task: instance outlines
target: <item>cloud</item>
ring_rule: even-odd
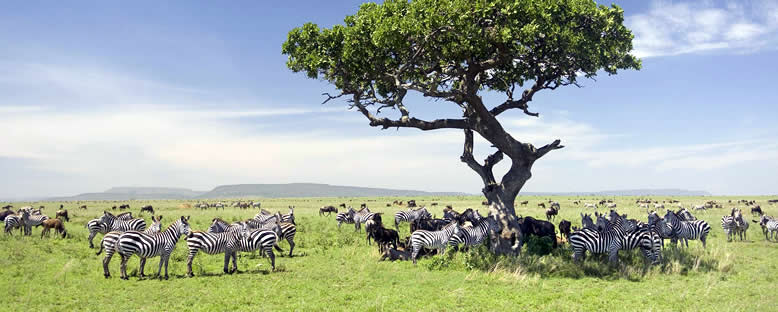
[[[641,58],[715,51],[722,51],[739,53],[759,51],[776,47],[778,32],[778,5],[773,1],[757,1],[747,2],[748,6],[730,2],[725,5],[716,6],[715,2],[707,1],[680,3],[664,1],[653,1],[648,12],[627,16],[626,23],[635,36],[634,43],[634,54]]]

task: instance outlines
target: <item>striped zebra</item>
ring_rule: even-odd
[[[366,207],[354,212],[354,209],[350,210],[351,216],[353,218],[355,226],[355,231],[361,230],[361,225],[369,220],[376,220],[376,222],[380,222],[379,217],[380,219],[380,213],[373,213]]]
[[[284,223],[288,223],[295,224],[294,210],[294,206],[289,206],[289,213],[287,214],[281,215],[280,222]]]
[[[695,221],[698,219],[692,215],[686,208],[682,208],[676,213],[680,219],[680,221]]]
[[[341,212],[336,214],[336,218],[335,219],[338,223],[338,227],[340,230],[341,225],[344,223],[348,224],[352,224],[354,223],[353,214],[353,210],[351,207],[349,212]]]
[[[5,220],[4,229],[6,234],[12,235],[12,230],[15,228],[19,228],[20,232],[20,236],[23,232],[23,224],[20,216],[13,214],[14,215],[10,215],[6,216]]]
[[[450,246],[457,246],[463,243],[466,247],[479,245],[484,242],[485,238],[487,237],[490,230],[496,227],[496,219],[490,215],[485,218],[475,218],[477,221],[472,221],[474,225],[467,227],[462,227],[460,232],[458,234],[452,235],[448,242]],[[472,209],[469,214],[473,214]]]
[[[728,242],[732,240],[732,236],[734,235],[737,230],[737,225],[734,217],[730,215],[726,215],[721,218],[721,225],[723,229],[727,236],[727,240]]]
[[[659,217],[655,211],[650,211],[648,217],[648,225],[649,229],[657,233],[661,240],[661,248],[664,249],[664,240],[672,238],[672,228],[665,222],[663,218]]]
[[[281,231],[280,226],[276,226],[271,230],[258,229],[250,231],[239,241],[238,247],[235,253],[233,253],[233,257],[236,257],[237,252],[252,252],[259,250],[270,259],[272,270],[275,270],[275,256],[273,252],[273,248],[280,252],[284,252],[277,245],[278,238],[280,237]]]
[[[636,230],[636,224],[632,221],[617,217],[614,223],[610,222],[602,215],[598,215],[597,226],[603,230],[599,231],[587,228],[576,231],[570,235],[569,241],[574,253],[573,258],[575,262],[577,262],[585,259],[585,252],[588,251],[593,254],[604,253],[608,253],[610,263],[618,263],[618,250],[627,250],[639,247],[644,250],[644,255],[652,261],[656,261],[657,253],[653,253],[653,244],[651,237],[642,232]]]
[[[766,215],[762,215],[760,219],[759,223],[762,228],[766,240],[771,240],[774,233],[778,233],[778,220],[776,220],[771,217]],[[768,236],[768,231],[769,233],[769,239]],[[778,235],[775,237],[778,238]]]
[[[121,213],[117,215],[116,214],[116,219],[121,220],[131,220],[133,219],[132,212],[123,212],[125,213]]]
[[[122,258],[121,267],[121,278],[127,280],[128,278],[126,271],[127,263],[132,255],[137,254],[140,258],[140,267],[139,276],[144,277],[144,270],[146,259],[158,256],[160,256],[159,268],[157,275],[161,278],[161,270],[164,263],[165,269],[165,274],[164,278],[168,280],[168,264],[170,256],[173,251],[180,236],[188,234],[190,230],[188,218],[183,216],[172,224],[163,232],[149,235],[138,231],[129,231],[124,233],[119,237],[116,249]]]
[[[244,223],[237,227],[227,227],[225,232],[218,233],[214,233],[198,231],[191,231],[187,236],[186,243],[189,251],[187,261],[187,276],[193,277],[192,266],[193,259],[200,250],[210,255],[224,253],[224,265],[223,269],[224,273],[233,273],[237,271],[237,266],[236,259],[232,257],[234,252],[237,250],[239,242],[248,228]],[[228,269],[230,258],[233,258],[233,270],[231,271]]]
[[[86,225],[86,227],[89,231],[88,241],[89,241],[90,248],[94,248],[93,242],[93,238],[95,237],[97,233],[105,234],[111,231],[110,227],[106,224],[100,221],[100,219],[91,219]]]
[[[458,220],[460,217],[462,215],[451,208],[447,207],[443,209],[443,220],[445,220],[448,222],[450,222],[454,220]]]
[[[710,227],[707,222],[702,220],[692,221],[681,221],[678,215],[671,210],[668,210],[664,218],[668,223],[672,229],[672,234],[671,243],[676,244],[677,240],[682,239],[688,249],[688,240],[694,240],[699,239],[702,243],[704,249],[706,245],[706,238],[710,231]]]
[[[737,209],[734,214],[734,219],[736,226],[736,232],[739,236],[741,241],[747,239],[747,233],[746,233],[749,227],[749,225],[747,221],[745,221],[742,215],[742,211],[739,209]]]
[[[422,207],[418,209],[409,209],[406,211],[398,211],[395,215],[394,220],[395,228],[399,231],[399,223],[406,222],[410,223],[418,219],[424,219],[424,218],[428,219],[432,218],[431,214],[427,210],[425,207]],[[444,219],[446,215],[444,211]]]
[[[113,255],[116,251],[116,244],[119,238],[123,232],[117,232],[115,231],[106,233],[102,239],[100,245],[100,249],[96,253],[97,256],[105,249],[105,255],[103,260],[104,278],[110,278],[110,272],[108,266],[111,260]],[[162,215],[156,218],[152,215],[152,225],[143,231],[143,233],[148,234],[153,234],[161,232],[161,221]]]
[[[252,227],[248,225],[252,220],[230,224],[228,224],[223,220],[216,218],[209,229],[209,232],[214,233],[226,232],[228,229],[240,227],[241,225],[246,224],[247,228],[252,230],[256,229],[265,230],[270,230],[274,229],[276,224],[275,222],[271,222]],[[296,225],[292,223],[284,222],[277,223],[280,228],[280,232],[279,239],[282,238],[288,242],[290,246],[289,257],[292,257],[292,253],[295,246],[294,238],[296,234]]]
[[[597,228],[592,219],[590,214],[587,214],[581,213],[582,223],[582,227],[585,229],[596,230]]]
[[[277,213],[275,214],[268,214],[264,213],[267,211],[262,211],[254,216],[253,220],[254,220],[262,224],[269,222],[276,222],[272,220],[275,219],[280,221],[281,219],[281,215]]]
[[[415,266],[418,254],[422,248],[437,249],[441,255],[445,253],[445,248],[452,236],[460,234],[461,230],[458,222],[455,221],[450,223],[438,231],[434,231],[418,230],[412,233],[410,239],[410,244],[412,248],[411,258]]]
[[[611,210],[610,215],[610,225],[605,225],[603,221],[603,227],[618,227],[625,230],[626,233],[621,243],[620,250],[631,250],[639,247],[645,258],[655,264],[659,262],[661,258],[661,251],[663,247],[663,241],[658,231],[653,227],[638,220],[632,219],[627,219],[627,214],[619,215],[615,210]]]
[[[29,210],[22,210],[21,221],[24,227],[24,235],[31,235],[32,231],[32,226],[37,226],[41,225],[44,221],[49,219],[49,217],[45,215],[32,215]]]
[[[125,232],[130,231],[136,231],[140,232],[146,229],[146,225],[145,220],[141,218],[134,219],[128,220],[120,220],[115,216],[109,212],[104,211],[104,215],[100,218],[100,222],[105,223],[111,231]]]
[[[233,230],[241,229],[249,226],[243,222],[234,223],[230,224],[220,218],[214,218],[207,232],[212,233],[221,233]]]

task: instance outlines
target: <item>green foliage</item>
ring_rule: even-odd
[[[554,242],[552,238],[547,236],[540,237],[532,235],[530,235],[526,242],[526,248],[527,252],[533,255],[543,256],[551,253],[553,249],[553,244]]]
[[[481,89],[504,91],[512,85],[539,80],[576,82],[579,76],[594,77],[599,69],[614,75],[620,69],[640,69],[640,60],[631,54],[633,34],[624,26],[623,10],[617,6],[600,6],[590,0],[432,0],[388,0],[381,4],[371,3],[363,4],[356,14],[345,17],[344,24],[324,29],[310,22],[290,31],[281,52],[288,56],[287,67],[296,72],[304,72],[311,78],[324,78],[343,91],[365,90],[374,84],[379,94],[384,95],[397,91],[394,76],[400,81],[431,85],[442,84],[453,70],[463,72],[472,66],[489,77],[481,82]]]

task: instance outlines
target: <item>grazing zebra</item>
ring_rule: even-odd
[[[418,209],[409,209],[406,211],[398,211],[395,215],[394,220],[395,228],[399,230],[399,223],[403,222],[407,222],[409,223],[415,220],[424,218],[428,219],[432,217],[425,207],[422,207]],[[448,211],[444,211],[444,218],[446,217],[446,213],[452,214]]]
[[[125,232],[130,231],[137,231],[139,232],[145,230],[146,226],[145,220],[141,218],[134,219],[128,220],[120,220],[115,216],[109,212],[104,211],[104,215],[100,218],[100,222],[105,223],[111,231]]]
[[[706,238],[711,229],[708,223],[702,220],[692,221],[681,221],[679,216],[673,210],[668,210],[664,218],[669,224],[672,229],[672,237],[671,241],[674,245],[680,239],[682,239],[688,249],[688,240],[700,239],[705,249],[706,244]]]
[[[93,242],[93,238],[95,237],[97,233],[106,234],[111,230],[109,226],[98,219],[91,219],[86,225],[86,227],[89,231],[89,235],[88,239],[90,248],[94,248]]]
[[[759,223],[763,230],[764,235],[766,240],[771,240],[774,233],[778,233],[778,220],[776,220],[771,217],[766,215],[762,215],[760,219]],[[769,233],[769,239],[768,236],[768,231]],[[778,238],[778,235],[775,236]]]
[[[161,278],[161,270],[164,263],[165,269],[165,274],[164,278],[168,280],[168,264],[170,256],[173,251],[180,236],[188,234],[190,230],[188,218],[183,216],[172,224],[163,232],[151,235],[136,231],[129,231],[124,233],[119,237],[116,249],[122,258],[121,267],[121,278],[127,280],[126,266],[128,261],[132,255],[137,254],[140,258],[140,267],[139,276],[144,277],[144,270],[146,259],[158,256],[160,256],[159,268],[157,275]]]
[[[29,210],[22,210],[21,220],[24,227],[24,235],[31,235],[32,231],[32,226],[39,226],[44,221],[49,219],[49,217],[44,215],[32,215]]]
[[[230,259],[237,248],[239,243],[247,229],[247,225],[243,224],[239,227],[228,227],[226,232],[217,233],[213,233],[197,231],[192,231],[188,234],[186,243],[189,251],[187,261],[187,276],[193,277],[192,266],[193,259],[200,250],[210,255],[224,253],[224,265],[223,269],[224,273],[234,273],[237,269],[236,258],[233,262],[233,271],[228,270],[229,263]]]
[[[22,220],[19,216],[14,214],[14,215],[7,215],[4,221],[5,223],[5,229],[4,229],[6,234],[12,235],[12,230],[15,228],[19,228],[20,232],[20,236],[22,234],[23,226]]]
[[[335,219],[338,223],[338,227],[340,230],[341,225],[344,223],[348,224],[352,224],[354,223],[353,214],[353,210],[352,208],[347,212],[341,212],[336,214],[336,218]]]
[[[277,245],[278,238],[280,237],[281,231],[280,226],[276,226],[271,230],[257,229],[249,232],[240,240],[236,252],[234,252],[232,256],[236,258],[237,252],[251,252],[259,250],[266,256],[270,258],[272,270],[275,270],[275,256],[273,252],[273,248],[280,252],[284,252]]]
[[[380,213],[372,213],[369,209],[365,207],[356,212],[352,209],[349,211],[354,221],[355,227],[355,231],[361,230],[361,224],[369,220],[373,220],[378,215],[380,219]],[[378,223],[381,220],[377,220]]]
[[[105,255],[102,263],[103,263],[104,274],[105,278],[110,278],[110,272],[108,266],[111,260],[113,255],[116,251],[116,244],[119,238],[123,232],[117,232],[115,231],[106,233],[102,239],[100,244],[100,248],[95,255],[99,255],[105,249]],[[148,234],[153,234],[161,232],[161,221],[162,215],[156,218],[152,215],[152,225],[142,232]]]
[[[445,251],[445,248],[452,236],[461,234],[460,224],[457,221],[453,221],[438,231],[417,230],[412,233],[410,239],[410,243],[412,247],[412,252],[411,257],[415,266],[417,257],[422,248],[437,249],[442,255]]]
[[[731,241],[733,236],[737,230],[737,225],[734,217],[730,215],[726,215],[721,218],[721,225],[723,229],[727,236],[727,241]]]
[[[455,235],[452,235],[448,242],[450,246],[457,246],[463,243],[466,247],[471,246],[479,245],[483,243],[488,234],[491,229],[496,227],[496,219],[489,214],[487,217],[478,219],[477,221],[473,221],[473,225],[468,227],[463,227],[459,233]],[[471,209],[470,211],[471,215],[473,213]]]

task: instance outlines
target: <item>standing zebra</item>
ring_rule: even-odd
[[[93,238],[95,237],[97,233],[106,234],[111,230],[109,226],[98,219],[91,219],[86,225],[86,227],[89,231],[88,241],[89,241],[90,248],[94,248],[93,242]]]
[[[355,231],[361,230],[361,225],[369,220],[376,219],[376,223],[381,221],[375,216],[379,216],[380,219],[380,213],[372,213],[369,209],[365,207],[356,212],[354,210],[350,210],[351,216],[353,218],[355,226]]]
[[[457,246],[463,243],[466,247],[473,246],[483,243],[490,230],[496,227],[496,220],[490,213],[487,217],[479,219],[472,224],[474,225],[467,227],[463,227],[459,233],[451,236],[448,242],[450,246]],[[470,209],[469,213],[474,213]]]
[[[151,235],[136,231],[129,231],[124,233],[119,237],[116,249],[122,257],[121,268],[121,278],[127,280],[126,266],[128,261],[132,255],[137,254],[140,258],[140,267],[139,276],[144,277],[144,270],[146,259],[158,256],[160,256],[159,268],[157,275],[161,278],[161,270],[164,263],[165,269],[165,274],[164,278],[168,280],[168,264],[170,256],[173,251],[180,236],[185,235],[190,231],[188,218],[183,216],[172,224],[163,232]]]
[[[692,215],[686,208],[682,208],[676,213],[680,219],[680,221],[695,221],[698,219]]]
[[[610,263],[618,263],[618,250],[627,250],[639,247],[643,250],[644,256],[655,263],[659,253],[655,252],[652,238],[644,232],[636,231],[636,225],[633,221],[620,218],[616,218],[615,223],[610,222],[601,215],[598,215],[597,226],[603,229],[599,231],[587,228],[576,231],[570,235],[569,241],[574,253],[573,258],[575,262],[585,259],[585,252],[596,253],[608,253]]]
[[[452,236],[460,234],[461,230],[458,221],[453,221],[438,231],[417,230],[411,234],[410,240],[410,244],[412,247],[412,251],[411,258],[415,266],[417,256],[422,248],[437,249],[442,255],[445,251],[445,248]]]
[[[259,213],[255,215],[253,219],[261,224],[263,224],[269,222],[276,222],[272,220],[274,219],[281,221],[281,214],[266,214],[264,210]]]
[[[338,223],[338,227],[340,230],[341,225],[344,223],[348,224],[352,224],[354,223],[353,214],[353,209],[351,208],[350,207],[348,212],[341,212],[336,214],[336,218],[335,219]]]
[[[648,217],[648,225],[649,229],[657,233],[660,239],[661,248],[664,248],[664,240],[672,237],[672,228],[665,222],[663,218],[659,217],[655,211],[650,211]]]
[[[418,219],[428,219],[432,218],[431,214],[427,210],[425,207],[422,207],[418,209],[409,209],[406,211],[398,211],[395,215],[394,220],[395,228],[399,231],[399,223],[406,222],[410,223]],[[453,213],[444,211],[444,219],[446,215],[450,216],[454,214]]]
[[[747,239],[746,233],[749,227],[749,225],[747,221],[745,221],[742,215],[742,211],[738,208],[734,213],[734,222],[735,220],[737,234],[739,235],[741,241]]]
[[[764,235],[766,240],[771,240],[774,233],[778,233],[778,220],[776,220],[771,217],[766,215],[762,215],[759,223],[763,230]],[[769,239],[768,236],[768,231],[769,233]],[[778,238],[778,235],[775,236]]]
[[[732,236],[734,235],[737,230],[737,225],[735,221],[735,218],[731,215],[726,215],[721,218],[721,225],[723,229],[727,236],[727,240],[728,242],[732,240]]]
[[[672,229],[672,237],[671,241],[674,245],[680,238],[688,248],[688,240],[700,239],[705,249],[706,244],[706,238],[711,229],[708,223],[702,220],[692,221],[681,221],[678,215],[671,210],[668,210],[664,218],[669,224]]]
[[[214,219],[212,224],[208,231],[212,233],[218,233],[228,231],[231,229],[240,227],[242,225],[246,223],[247,229],[274,230],[277,223],[280,228],[280,232],[279,239],[283,238],[289,243],[290,247],[289,256],[292,257],[292,253],[295,246],[294,239],[296,232],[296,224],[285,222],[277,222],[279,223],[271,222],[262,224],[258,226],[249,226],[252,220],[244,222],[229,224],[219,218]]]
[[[22,210],[21,221],[24,227],[24,235],[31,235],[32,231],[32,226],[39,226],[44,221],[49,219],[49,217],[45,215],[34,215],[28,210]]]
[[[245,222],[241,222],[230,224],[220,218],[214,218],[207,232],[212,233],[220,233],[234,230],[243,229],[244,227],[248,228],[248,226]]]
[[[239,243],[248,227],[243,223],[241,227],[229,227],[226,232],[217,233],[213,233],[198,231],[192,231],[188,234],[186,242],[189,251],[187,261],[187,276],[193,277],[192,266],[193,259],[200,250],[210,255],[224,253],[224,265],[223,269],[224,273],[234,273],[237,269],[236,258],[233,264],[233,271],[228,270],[229,262],[233,254],[238,247]]]
[[[120,220],[115,216],[109,212],[104,211],[104,215],[100,218],[100,222],[105,223],[111,231],[125,232],[130,231],[137,231],[139,232],[145,230],[146,226],[145,220],[141,218],[134,219],[128,220]]]
[[[105,255],[102,263],[103,263],[104,274],[105,278],[110,278],[110,272],[108,266],[113,255],[116,251],[116,244],[119,238],[123,232],[117,232],[115,231],[106,233],[102,239],[100,244],[100,248],[95,255],[99,255],[105,248]],[[155,234],[161,232],[161,221],[162,215],[156,218],[152,215],[152,225],[142,232],[148,234]]]
[[[23,229],[23,224],[21,218],[17,215],[13,214],[6,216],[6,217],[4,221],[5,223],[5,228],[4,229],[6,234],[12,235],[12,230],[15,228],[19,228],[21,236]]]
[[[288,206],[289,210],[289,213],[287,214],[281,215],[280,222],[295,224],[294,210],[294,206]]]
[[[233,259],[235,259],[237,252],[251,252],[259,250],[265,255],[270,258],[272,270],[275,270],[275,256],[273,252],[273,247],[280,252],[284,252],[276,245],[281,232],[280,226],[276,226],[271,230],[267,230],[259,229],[251,231],[242,238],[239,242],[237,251],[233,253]]]

